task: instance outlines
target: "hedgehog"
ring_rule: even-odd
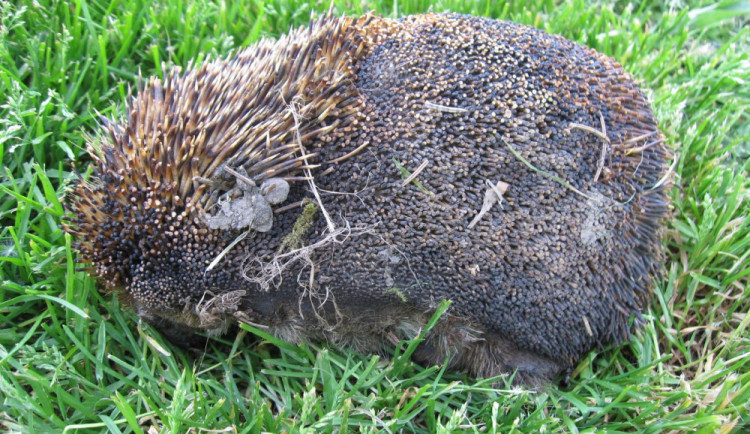
[[[395,19],[374,16],[340,17],[330,13],[275,40],[266,38],[228,57],[176,69],[141,82],[121,118],[102,118],[100,132],[88,139],[93,172],[71,189],[66,230],[74,236],[80,261],[127,307],[178,344],[189,345],[193,336],[219,336],[244,322],[291,343],[323,341],[381,355],[403,340],[423,337],[412,359],[426,365],[448,363],[448,368],[481,377],[511,374],[514,382],[534,386],[565,378],[589,350],[621,344],[640,324],[663,263],[663,227],[669,213],[669,152],[645,95],[616,61],[591,49],[531,27],[492,19],[454,14],[427,14]],[[422,332],[444,299],[451,305],[427,333]]]

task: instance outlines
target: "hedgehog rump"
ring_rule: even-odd
[[[666,164],[669,154],[646,99],[618,63],[594,51],[526,26],[475,17],[427,14],[403,19],[325,17],[276,41],[264,40],[232,57],[150,80],[129,104],[125,120],[103,120],[105,135],[93,142],[94,176],[73,190],[69,231],[76,236],[81,259],[89,262],[108,287],[115,288],[141,316],[170,329],[222,332],[236,320],[261,325],[288,341],[323,339],[378,353],[390,343],[417,335],[441,299],[454,303],[414,356],[425,363],[441,363],[448,357],[452,367],[485,376],[517,371],[516,380],[538,385],[571,368],[592,347],[622,342],[631,332],[631,319],[644,309],[662,258],[661,230],[668,212]],[[247,209],[277,205],[270,227],[211,225],[211,214],[240,203]],[[299,249],[269,288],[247,278],[289,249],[291,233]],[[313,202],[349,232],[331,233],[332,218],[313,217],[295,204]],[[290,183],[290,190],[272,201],[263,182]]]

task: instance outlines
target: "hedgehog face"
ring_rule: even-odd
[[[78,235],[77,248],[82,256],[92,263],[97,273],[110,289],[124,289],[126,295],[138,304],[148,305],[154,308],[177,306],[187,298],[194,295],[190,288],[202,279],[196,268],[209,253],[215,244],[215,235],[206,229],[199,229],[185,208],[173,205],[179,201],[169,186],[153,185],[147,189],[138,189],[129,184],[122,175],[128,175],[124,170],[118,174],[100,160],[96,178],[100,183],[79,183],[73,194],[72,208],[75,215],[68,230]],[[118,183],[120,188],[111,188]]]
[[[207,273],[206,269],[219,250],[213,239],[213,234],[203,229],[191,234],[177,230],[165,232],[166,246],[159,249],[152,248],[147,251],[140,251],[140,261],[132,265],[130,278],[125,287],[126,291],[139,305],[152,309],[180,309],[194,304],[207,291],[218,292],[218,288],[227,285],[226,279],[222,282],[221,276],[216,273]]]
[[[201,305],[214,294],[221,294],[248,285],[242,278],[239,265],[242,258],[234,254],[230,255],[214,270],[208,270],[209,265],[228,243],[226,239],[231,233],[207,228],[204,215],[191,206],[185,207],[173,193],[173,188],[156,185],[140,190],[123,185],[115,189],[110,188],[119,178],[111,175],[109,168],[100,163],[94,177],[103,183],[79,183],[74,192],[72,204],[75,216],[67,227],[68,231],[77,235],[76,247],[82,258],[90,262],[109,290],[116,292],[122,303],[131,308],[143,319],[155,326],[176,343],[187,346],[196,344],[192,332],[202,330],[211,333],[220,333],[227,329],[228,323],[222,315],[214,315],[210,312],[198,315]]]

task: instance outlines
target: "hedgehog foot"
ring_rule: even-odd
[[[467,372],[474,376],[486,378],[509,374],[514,384],[522,384],[536,388],[547,384],[565,370],[564,367],[544,356],[528,351],[520,349],[497,334],[482,332],[466,323],[458,323],[453,319],[448,319],[437,324],[414,354],[415,361],[428,365],[443,364],[447,359],[450,369]]]

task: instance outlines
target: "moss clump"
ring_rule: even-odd
[[[309,203],[304,207],[302,212],[295,222],[293,228],[288,234],[284,236],[278,248],[277,255],[282,253],[299,249],[304,246],[303,240],[309,232],[318,209],[317,205],[314,203]]]
[[[394,286],[389,288],[385,291],[385,294],[391,294],[396,295],[401,302],[405,303],[407,302],[407,298],[402,289],[399,288]]]

